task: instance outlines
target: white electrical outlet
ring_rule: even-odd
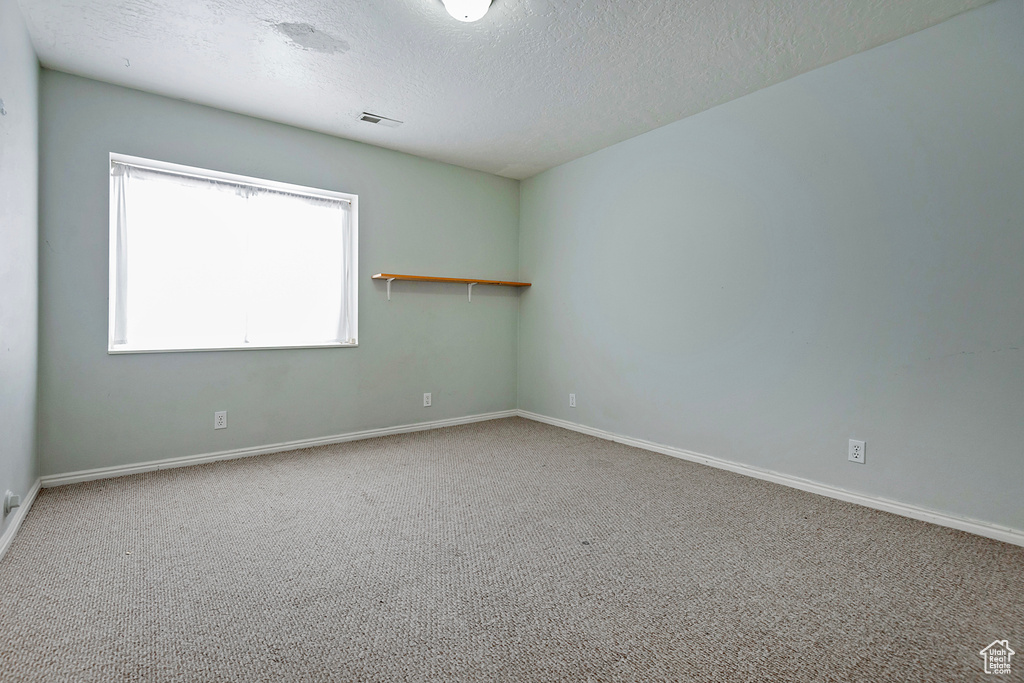
[[[423,407],[430,407],[432,402],[431,393],[423,393]]]
[[[8,515],[15,508],[20,507],[20,496],[15,495],[12,491],[9,490],[4,493],[4,503],[3,512],[4,516]]]
[[[227,428],[227,411],[215,411],[214,426],[215,430]]]
[[[865,464],[865,442],[851,439],[849,440],[848,459],[850,461],[862,464]]]
[[[574,408],[576,407],[576,396],[574,393],[570,393],[569,396],[569,407]]]

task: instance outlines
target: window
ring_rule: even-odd
[[[112,154],[110,160],[110,252],[109,353],[357,345],[357,196]]]

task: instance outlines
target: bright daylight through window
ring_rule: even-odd
[[[357,196],[302,187],[112,154],[110,166],[110,296],[108,353],[327,346],[354,346],[357,342]]]

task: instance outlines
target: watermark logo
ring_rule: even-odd
[[[997,640],[992,643],[983,649],[978,653],[985,659],[984,672],[987,674],[1009,674],[1011,671],[1011,657],[1016,653],[1010,648],[1007,640]]]

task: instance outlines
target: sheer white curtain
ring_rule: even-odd
[[[116,350],[154,350],[291,346],[355,343],[354,239],[350,201],[144,167],[114,161],[111,168],[112,238],[112,298],[111,349]]]

